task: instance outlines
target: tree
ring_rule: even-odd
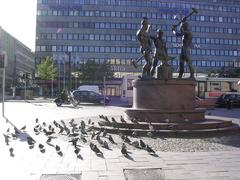
[[[114,74],[111,68],[110,63],[105,61],[104,63],[100,64],[98,64],[94,61],[88,61],[84,64],[83,64],[79,70],[79,74],[80,74],[79,78],[84,82],[102,82],[105,75],[106,79],[110,79],[112,78]]]
[[[52,57],[48,56],[43,60],[43,62],[41,64],[37,65],[37,74],[40,79],[45,80],[52,80],[56,79],[57,75],[57,71],[56,67],[53,62]]]
[[[43,62],[41,64],[37,65],[37,75],[40,79],[45,80],[52,80],[51,87],[51,94],[53,97],[53,80],[56,79],[57,75],[57,70],[55,65],[54,65],[52,57],[48,56],[43,60]]]

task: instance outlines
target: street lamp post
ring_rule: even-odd
[[[69,84],[68,89],[70,92],[71,90],[72,81],[71,76],[71,52],[65,52],[68,56],[69,60],[68,58],[69,62],[69,74],[68,75],[69,83],[68,86]]]

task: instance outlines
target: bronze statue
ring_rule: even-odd
[[[151,39],[148,31],[149,31],[150,26],[146,17],[144,17],[141,22],[141,28],[137,31],[136,35],[138,40],[140,43],[140,50],[143,56],[146,61],[146,63],[143,67],[143,71],[142,75],[143,79],[145,77],[151,77],[151,76],[150,72],[152,63],[151,52]]]
[[[180,57],[180,66],[178,78],[182,78],[182,76],[184,72],[184,62],[186,61],[187,65],[188,64],[190,72],[190,78],[194,78],[194,69],[192,65],[190,54],[190,50],[192,45],[192,34],[190,30],[189,29],[189,25],[187,21],[186,22],[186,17],[182,19],[182,22],[180,26],[180,31],[176,31],[176,29],[177,25],[174,25],[172,29],[174,35],[182,37],[182,45]]]
[[[151,76],[153,76],[156,70],[156,67],[159,59],[160,60],[162,61],[162,66],[168,66],[168,60],[176,58],[174,57],[169,57],[168,54],[166,46],[166,44],[162,38],[163,36],[163,31],[159,29],[157,31],[157,35],[155,36],[151,36],[152,41],[153,40],[155,47],[155,49],[153,61],[151,71]]]
[[[192,43],[192,34],[190,30],[189,29],[189,25],[187,21],[186,21],[188,17],[192,16],[193,14],[197,14],[198,12],[198,10],[194,8],[192,8],[192,11],[178,22],[177,24],[172,26],[172,30],[174,35],[183,37],[182,38],[182,43],[183,41],[180,57],[180,61],[179,74],[178,78],[182,78],[182,76],[184,72],[184,62],[186,61],[189,67],[190,73],[190,78],[194,78],[194,68],[193,68],[190,56],[190,51]],[[177,33],[176,29],[179,24],[180,26],[180,31],[178,32]]]

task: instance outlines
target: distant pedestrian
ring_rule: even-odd
[[[226,101],[226,106],[228,110],[232,109],[233,103],[231,99],[229,97]]]

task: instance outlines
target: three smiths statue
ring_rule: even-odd
[[[137,38],[140,43],[140,50],[143,56],[146,61],[145,66],[144,64],[143,69],[142,78],[151,77],[151,72],[150,74],[152,62],[151,53],[151,39],[149,33],[150,26],[147,18],[145,17],[144,16],[141,22],[141,26],[139,30],[138,30],[136,34]]]
[[[180,57],[180,62],[179,73],[178,78],[182,78],[182,76],[184,72],[184,62],[186,61],[187,65],[188,63],[190,74],[190,78],[193,78],[194,80],[194,69],[192,65],[190,54],[190,50],[192,45],[192,34],[190,30],[189,29],[189,25],[185,18],[183,18],[180,26],[180,30],[178,31],[176,30],[177,26],[175,24],[172,28],[173,33],[174,35],[182,37],[182,45]]]

